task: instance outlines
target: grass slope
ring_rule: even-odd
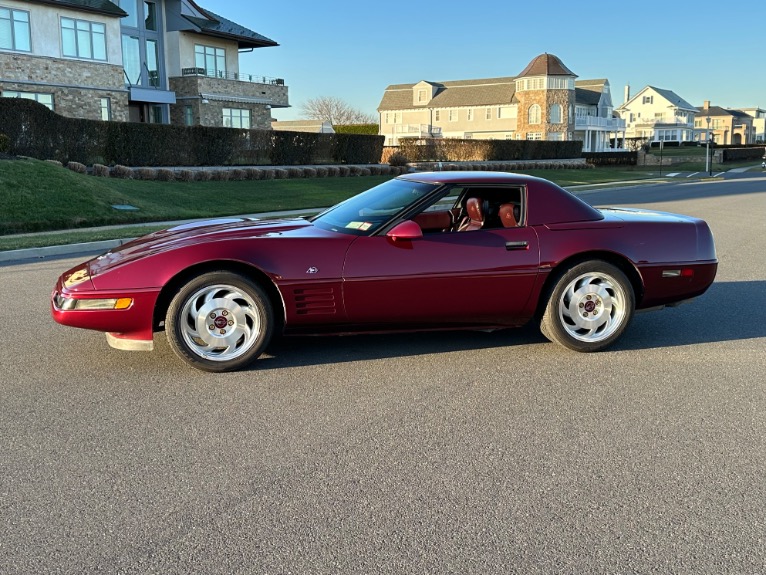
[[[0,160],[0,235],[144,222],[185,219],[291,209],[322,207],[331,205],[387,180],[390,176],[256,181],[158,182],[112,179],[81,175],[49,163],[32,160]],[[127,204],[137,207],[139,211],[119,211],[113,208],[114,204]]]

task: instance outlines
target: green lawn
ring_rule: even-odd
[[[386,180],[389,176],[271,180],[265,181],[150,182],[97,177],[81,175],[52,164],[35,160],[0,160],[0,250],[7,250],[130,237],[159,229],[156,225],[115,229],[81,230],[76,229],[115,225],[124,225],[297,209],[307,209],[327,207]],[[657,178],[659,174],[658,168],[620,167],[616,168],[545,170],[528,170],[524,173],[548,179],[564,187]],[[126,204],[137,207],[138,211],[118,211],[112,206]],[[58,230],[58,233],[32,236],[15,236],[19,234]],[[704,155],[701,165],[684,168],[674,165],[673,170],[687,169],[704,171]]]

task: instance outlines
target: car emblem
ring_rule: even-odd
[[[313,266],[311,268],[310,266],[306,272],[308,274],[314,274],[318,273],[319,269]]]

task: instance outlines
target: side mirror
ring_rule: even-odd
[[[386,234],[388,238],[390,238],[395,242],[405,240],[415,240],[423,237],[423,231],[417,223],[411,220],[407,220],[396,225]]]

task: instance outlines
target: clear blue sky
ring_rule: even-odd
[[[608,78],[615,107],[623,103],[624,86],[630,83],[632,96],[647,85],[672,90],[696,107],[709,99],[714,106],[766,108],[766,0],[741,0],[728,2],[674,0],[633,2],[602,2],[490,0],[457,1],[388,0],[376,3],[363,0],[261,2],[256,0],[197,0],[199,5],[277,41],[281,46],[257,49],[240,57],[240,71],[285,79],[292,108],[273,110],[277,120],[299,119],[301,103],[314,97],[332,96],[341,98],[357,109],[375,115],[384,90],[389,84],[468,79],[518,75],[535,56],[545,52],[557,55],[580,79]]]

